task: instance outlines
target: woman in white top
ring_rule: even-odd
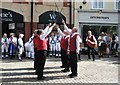
[[[104,33],[103,31],[100,36],[98,38],[98,53],[99,57],[102,57],[104,52],[106,51],[106,46]]]

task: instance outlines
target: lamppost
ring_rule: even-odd
[[[69,16],[70,19],[70,23],[69,21],[70,25],[70,28],[72,28],[71,24],[72,26],[72,2],[71,1],[73,0],[70,0],[69,4],[70,2],[70,11],[69,9],[70,15],[69,14],[70,18]]]
[[[31,30],[31,34],[32,36],[33,24],[33,0],[31,0],[31,21],[30,24],[31,22],[30,26]]]

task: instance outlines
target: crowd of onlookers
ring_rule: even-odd
[[[109,34],[102,32],[100,36],[98,38],[98,54],[100,57],[104,55],[103,54],[109,55],[108,56],[109,58],[111,54],[113,53],[115,53],[113,54],[118,56],[118,50],[119,42],[118,44],[119,39],[116,33],[115,32],[112,36]]]

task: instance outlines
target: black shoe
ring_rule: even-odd
[[[78,77],[77,76],[77,74],[72,74],[68,75],[70,78]]]
[[[22,61],[22,59],[17,59],[20,61]]]
[[[45,80],[45,78],[43,77],[37,77],[37,80]]]
[[[62,65],[62,66],[59,67],[64,68],[66,67]]]
[[[47,77],[43,76],[44,79]]]
[[[70,74],[68,75],[69,77],[73,75],[74,74]]]
[[[60,71],[64,72],[69,72],[71,70],[67,69],[65,69]]]
[[[76,76],[78,75],[74,75],[70,76],[70,78],[78,77]]]

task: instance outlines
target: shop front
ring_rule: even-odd
[[[79,21],[78,19],[79,23],[79,31],[81,34],[83,39],[83,43],[85,43],[85,40],[87,35],[87,31],[90,30],[91,30],[93,34],[94,34],[97,39],[98,37],[99,36],[101,32],[108,33],[112,36],[115,32],[116,33],[119,35],[119,40],[120,38],[120,32],[119,34],[120,29],[118,25],[118,13],[112,12],[110,13],[104,12],[101,14],[99,14],[95,12],[86,12],[81,11],[77,12],[79,13]],[[86,44],[85,45],[86,47]]]
[[[19,33],[24,33],[25,35],[24,30],[23,16],[24,15],[22,15],[11,10],[5,9],[0,8],[1,12],[0,13],[0,23],[2,26],[2,36],[5,32],[6,33],[8,34],[8,38],[10,33],[15,33],[15,34],[17,37]]]
[[[48,11],[46,12],[45,12],[39,16],[39,22],[37,27],[39,28],[37,29],[42,29],[40,28],[44,29],[45,28],[47,24],[56,22],[61,28],[63,28],[62,21],[63,18],[66,22],[66,17],[62,14],[56,11]]]

